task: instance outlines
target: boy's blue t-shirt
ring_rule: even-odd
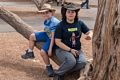
[[[52,32],[55,32],[56,26],[60,21],[55,17],[53,16],[49,19],[44,21],[44,30],[47,34],[50,39],[52,35]]]

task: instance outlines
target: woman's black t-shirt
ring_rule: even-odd
[[[83,22],[79,20],[79,21],[76,22],[71,24],[66,22],[62,21],[58,24],[55,32],[55,39],[61,39],[61,40],[63,43],[71,48],[78,50],[82,49],[81,48],[81,41],[80,43],[81,34],[84,33],[84,34],[89,31],[89,29]]]

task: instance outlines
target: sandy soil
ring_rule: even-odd
[[[39,53],[39,50],[35,48],[34,50],[35,54],[35,59],[29,60],[25,60],[21,59],[21,54],[23,54],[24,50],[28,48],[28,41],[22,36],[16,32],[10,32],[8,33],[0,33],[0,80],[52,80],[52,78],[47,77],[46,71],[45,68],[44,63]],[[83,35],[81,40],[82,44],[82,49],[86,54],[88,58],[91,58],[92,56],[91,51],[92,53],[91,48],[91,41],[87,41],[83,38],[85,37]],[[58,67],[55,63],[51,61],[51,62],[53,65],[54,69],[57,69]],[[72,78],[71,80],[73,80]]]

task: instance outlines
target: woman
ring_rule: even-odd
[[[79,70],[85,67],[86,63],[86,60],[84,55],[82,51],[81,50],[81,45],[80,41],[81,35],[83,32],[86,36],[85,40],[90,40],[92,36],[92,32],[89,29],[82,21],[78,20],[78,13],[80,9],[80,8],[75,6],[73,3],[70,3],[65,5],[60,9],[62,9],[61,12],[62,16],[62,20],[57,26],[55,33],[55,42],[58,47],[56,50],[56,55],[58,59],[62,64],[61,63],[60,67],[56,72],[53,80],[64,80],[64,74],[78,70]]]
[[[59,20],[53,16],[53,15],[55,11],[56,10],[52,8],[51,5],[47,4],[44,4],[42,8],[39,12],[45,20],[44,23],[45,28],[44,26],[44,32],[35,32],[30,35],[29,42],[29,47],[26,51],[26,53],[21,56],[23,59],[27,59],[34,58],[34,54],[33,51],[35,42],[45,42],[40,51],[40,53],[42,57],[44,62],[45,62],[48,73],[48,76],[52,77],[54,73],[52,66],[50,63],[49,57],[47,57],[52,55],[52,50],[54,43],[54,34],[56,27],[56,26],[59,22]]]

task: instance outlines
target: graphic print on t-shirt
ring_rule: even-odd
[[[78,29],[76,28],[68,28],[68,32],[71,32],[72,34],[70,38],[70,42],[71,42],[73,48],[76,47],[76,39],[77,37],[75,33]]]
[[[76,37],[74,32],[73,32],[71,37],[70,40],[72,43],[72,47],[75,47],[76,45]]]

